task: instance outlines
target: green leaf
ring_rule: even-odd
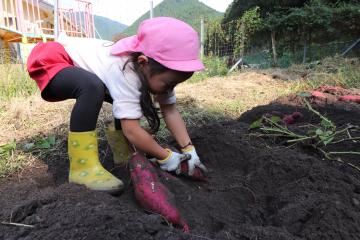
[[[322,129],[318,128],[320,129],[316,129],[315,133],[317,133],[315,134],[320,136],[324,134],[322,133],[324,133]]]
[[[272,122],[277,123],[281,121],[281,118],[278,116],[272,116],[270,119]]]
[[[253,129],[259,128],[262,124],[262,122],[263,118],[261,118],[257,120],[252,123],[249,127],[250,130]]]
[[[301,92],[297,94],[298,96],[303,97],[309,97],[312,95],[308,92]]]
[[[323,126],[325,128],[333,128],[334,126],[334,124],[329,120],[322,119],[321,122],[321,126]]]
[[[327,139],[323,142],[325,146],[331,142],[333,142],[331,141],[335,138],[333,137],[331,137]]]
[[[333,131],[329,131],[329,130],[325,132],[325,135],[328,136],[332,135],[334,132]]]
[[[12,151],[14,151],[16,147],[16,143],[14,139],[13,141],[7,144],[0,146],[0,156],[6,156],[10,155]]]
[[[51,146],[55,145],[56,141],[56,140],[55,136],[51,135],[52,136],[48,136],[46,139],[46,141],[50,143],[50,145],[53,145]]]
[[[36,148],[43,149],[48,149],[52,146],[51,145],[46,139],[44,139],[40,141],[36,144]]]

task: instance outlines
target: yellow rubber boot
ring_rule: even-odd
[[[98,153],[98,146],[96,132],[94,131],[90,131],[88,132],[69,132],[68,145],[68,151],[70,162],[69,182],[77,183],[85,186],[92,190],[103,191],[108,192],[112,194],[120,193],[124,186],[123,182],[114,176],[104,168],[101,164],[99,160]]]
[[[105,130],[105,134],[109,145],[113,154],[113,159],[115,164],[121,165],[125,165],[127,163],[131,156],[133,152],[129,146],[128,142],[124,135],[123,134],[122,130],[116,130],[110,127]]]

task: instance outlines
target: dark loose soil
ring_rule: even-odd
[[[145,212],[135,201],[131,184],[126,169],[114,169],[115,174],[128,183],[122,196],[114,197],[106,194],[89,191],[83,187],[66,183],[67,173],[67,159],[52,159],[46,162],[49,168],[34,169],[28,173],[28,179],[24,181],[8,180],[0,184],[0,221],[30,224],[33,228],[0,224],[0,239],[218,239],[269,240],[322,239],[347,240],[360,239],[360,172],[349,166],[335,161],[324,160],[318,153],[298,147],[290,147],[271,140],[251,137],[248,130],[249,124],[265,113],[275,110],[291,113],[296,109],[303,113],[302,123],[318,121],[316,117],[301,107],[301,101],[296,97],[282,98],[270,105],[258,107],[244,114],[239,120],[212,124],[190,131],[193,141],[202,160],[211,170],[208,183],[193,182],[186,179],[169,178],[161,177],[163,181],[175,195],[178,207],[190,226],[190,234],[184,234],[179,230],[167,225],[161,216]],[[360,126],[360,106],[349,103],[338,103],[330,105],[318,103],[316,108],[340,125],[349,123]],[[343,146],[353,151],[360,149],[359,143],[344,144]],[[355,164],[359,157],[348,156],[344,160]],[[111,168],[110,159],[106,159],[106,168]],[[102,140],[100,148],[106,148],[106,143]]]

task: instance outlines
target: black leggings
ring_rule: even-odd
[[[83,69],[76,67],[69,67],[62,70],[58,73],[55,76],[49,83],[43,91],[42,96],[45,100],[60,101],[70,99],[77,99],[71,114],[70,123],[70,131],[75,132],[82,132],[95,130],[98,117],[101,108],[104,101],[112,104],[113,100],[110,95],[106,91],[106,87],[98,76]],[[121,129],[120,119],[115,119],[115,129]]]

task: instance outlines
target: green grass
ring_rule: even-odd
[[[203,62],[206,68],[205,71],[200,72],[196,72],[188,81],[190,83],[196,83],[206,79],[210,77],[219,76],[224,76],[227,74],[228,70],[226,63],[226,59],[225,58],[217,57],[206,56],[205,58],[204,56]]]
[[[31,95],[38,90],[35,81],[31,80],[27,72],[22,65],[18,64],[4,64],[0,66],[0,100],[9,100],[13,98],[20,97],[26,97]]]
[[[17,145],[15,141],[0,146],[0,178],[5,177],[17,171],[21,170],[24,166],[24,165],[28,163],[28,159],[22,154],[17,153],[16,150]]]

